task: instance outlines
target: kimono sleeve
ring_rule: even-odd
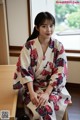
[[[58,89],[59,90],[60,90],[65,86],[67,78],[68,67],[67,66],[67,59],[64,48],[62,44],[63,43],[59,43],[55,46],[58,46],[54,48],[54,67],[52,75],[50,79],[50,85],[53,86],[53,87]]]
[[[14,75],[14,83],[13,88],[15,89],[19,89],[23,86],[22,85],[28,82],[30,82],[34,80],[33,70],[30,64],[31,64],[30,55],[30,47],[28,50],[28,47],[27,49],[25,45],[21,51],[21,53],[16,66],[17,66],[16,71]]]

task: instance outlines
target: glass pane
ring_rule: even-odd
[[[75,33],[78,34],[80,34],[80,29],[79,31],[80,27],[80,0],[55,0],[55,11],[56,15],[55,13],[56,23],[56,31],[59,32],[60,31],[61,32],[65,31],[64,34],[62,32],[63,35],[68,34],[74,34],[74,31],[73,30],[77,29]]]

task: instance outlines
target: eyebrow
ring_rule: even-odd
[[[41,24],[44,25],[48,25],[46,24]]]
[[[44,24],[41,25],[48,25],[46,24],[42,23]],[[52,25],[53,25],[53,23],[49,24]]]

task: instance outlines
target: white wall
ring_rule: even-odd
[[[78,61],[68,61],[68,82],[73,83],[79,83],[80,85],[80,62]]]
[[[22,46],[25,42],[29,34],[28,33],[28,21],[27,6],[27,0],[6,0],[7,6],[7,11],[8,23],[9,37],[9,45],[14,46]]]

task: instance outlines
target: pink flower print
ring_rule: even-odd
[[[35,92],[38,91],[39,87],[38,89],[38,86],[34,85],[34,90]]]
[[[54,62],[56,62],[59,52],[55,47],[52,52],[54,52]]]
[[[31,50],[31,59],[37,59],[38,55],[36,49],[32,49],[34,50]]]
[[[60,74],[58,74],[60,80],[62,80],[63,76],[62,78],[61,72]]]
[[[20,57],[19,56],[18,61],[16,65],[19,66],[21,65],[20,61]]]
[[[21,71],[21,67],[19,66],[17,66],[17,72],[20,72]]]
[[[41,82],[40,81],[39,86],[44,87],[45,87],[45,83],[43,82]]]
[[[30,53],[31,59],[31,65],[32,67],[36,65],[37,63],[37,59],[38,55],[36,49],[32,49],[34,50],[31,50],[31,55]]]
[[[51,120],[51,117],[47,114],[44,118],[43,116],[44,120]]]
[[[27,41],[25,45],[25,46],[27,49],[31,49],[31,45],[33,45],[35,41],[34,41],[30,40],[32,41]]]
[[[58,100],[58,97],[54,95],[50,95],[50,100],[54,102],[55,104]]]
[[[64,52],[64,48],[63,45],[59,53],[60,54],[62,54]]]
[[[17,75],[18,74],[14,73],[14,79],[17,79]]]
[[[35,110],[42,116],[48,115],[47,114],[47,112],[44,106],[40,107],[39,107]]]
[[[59,107],[56,103],[54,106],[54,110],[58,111],[59,109]]]
[[[50,73],[50,72],[44,69],[41,74],[43,75],[43,76],[51,74]]]
[[[52,83],[51,84],[52,87],[57,86],[57,81],[55,81]]]
[[[49,46],[50,48],[54,48],[54,41],[50,41],[50,45]]]
[[[49,62],[50,69],[53,69],[53,63]]]
[[[60,75],[59,75],[58,73],[57,84],[57,85],[61,84],[63,82],[63,78],[60,73]]]
[[[52,115],[52,111],[53,112],[50,106],[48,105],[45,106],[45,107],[48,114]]]
[[[13,85],[13,89],[19,89],[23,86],[22,85],[19,80],[17,83]],[[15,78],[15,80],[16,80],[16,79]]]
[[[67,77],[68,73],[68,70],[66,64],[64,64],[64,73]]]
[[[58,100],[62,99],[62,96],[59,96]]]
[[[30,43],[30,45],[33,45],[35,41],[31,40]]]
[[[57,69],[56,67],[52,69],[54,75],[55,74],[56,74],[58,69],[58,67]]]
[[[64,102],[66,104],[67,104],[71,101],[67,98],[66,99]]]
[[[56,67],[61,66],[63,67],[65,63],[65,60],[62,58],[58,58],[60,59],[57,59],[56,63]]]
[[[18,61],[16,65],[17,67],[17,71],[20,72],[21,68],[20,70],[21,65],[20,58],[19,56]]]

